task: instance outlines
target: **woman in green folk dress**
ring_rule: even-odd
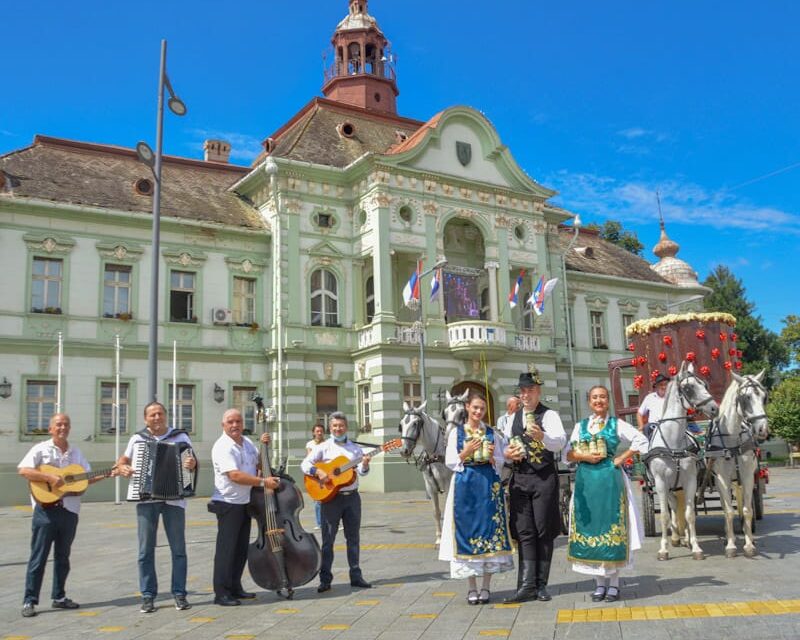
[[[568,556],[574,571],[595,576],[596,587],[591,596],[593,602],[605,601],[614,602],[620,598],[619,571],[633,566],[633,551],[640,548],[643,537],[642,523],[638,514],[627,477],[620,467],[633,452],[646,453],[648,440],[635,427],[608,414],[609,404],[609,390],[599,384],[590,389],[588,399],[592,415],[575,425],[566,455],[568,461],[578,463],[571,508]],[[620,440],[627,441],[627,448],[618,452]]]

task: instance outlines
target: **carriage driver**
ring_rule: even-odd
[[[645,397],[637,412],[637,421],[639,430],[649,439],[652,432],[662,417],[666,392],[670,378],[660,372],[653,383],[654,390]]]

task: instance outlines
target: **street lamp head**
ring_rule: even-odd
[[[139,161],[153,169],[155,165],[155,155],[151,147],[145,142],[141,141],[136,144],[136,153]]]
[[[573,227],[576,228],[580,228],[582,224],[582,222],[579,214],[575,214],[574,218],[573,219]]]
[[[447,266],[448,262],[447,258],[441,258],[436,263],[435,262],[434,269],[438,269],[443,268]]]
[[[184,116],[187,112],[187,108],[184,102],[179,98],[177,96],[171,95],[168,101],[168,107],[175,115],[180,116]]]

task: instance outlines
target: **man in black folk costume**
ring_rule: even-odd
[[[519,385],[522,406],[507,424],[504,435],[511,444],[507,457],[513,460],[512,475],[509,485],[510,495],[510,517],[511,535],[517,541],[519,558],[518,591],[506,602],[549,601],[551,597],[547,590],[554,540],[560,532],[559,485],[557,466],[557,454],[566,445],[566,435],[559,415],[539,402],[542,382],[538,372],[520,374]]]

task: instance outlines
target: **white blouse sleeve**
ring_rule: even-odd
[[[448,468],[455,472],[461,472],[464,470],[464,466],[457,449],[457,428],[452,428],[448,436],[445,458],[445,463]]]
[[[580,432],[580,423],[575,423],[573,430],[562,451],[561,456],[562,462],[568,464],[571,462],[567,459],[567,455],[572,449],[571,443],[578,440]]]
[[[619,436],[623,439],[630,442],[630,449],[639,453],[646,453],[648,449],[648,441],[644,434],[624,420],[617,420],[617,431]]]
[[[558,454],[564,447],[566,443],[566,434],[559,415],[554,410],[549,410],[543,415],[542,426],[544,433],[542,443],[547,450]]]

